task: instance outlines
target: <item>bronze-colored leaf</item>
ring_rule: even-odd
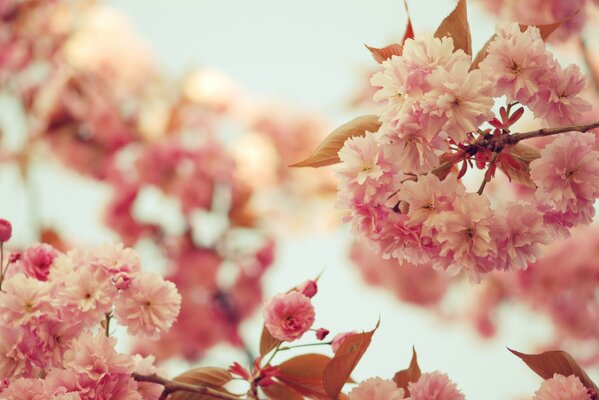
[[[527,364],[532,370],[544,379],[549,379],[555,374],[560,374],[566,376],[573,375],[577,376],[586,388],[599,392],[599,388],[595,384],[570,354],[564,351],[549,351],[539,354],[525,354],[511,349],[507,349],[514,354]]]
[[[331,360],[331,358],[327,356],[319,354],[305,354],[290,359],[278,366],[278,370],[276,378],[283,383],[303,395],[311,398],[328,400],[328,395],[323,386],[323,372]]]
[[[466,0],[459,0],[454,10],[444,19],[435,32],[434,37],[441,38],[446,36],[453,39],[454,47],[456,49],[462,49],[467,55],[472,55],[472,49],[470,29],[467,18],[467,9]]]
[[[529,26],[534,26],[538,28],[540,32],[540,35],[543,41],[547,41],[550,35],[556,30],[563,24],[571,19],[577,15],[581,11],[579,9],[571,15],[553,23],[548,24],[544,24],[530,25],[520,24],[520,29],[523,33]]]
[[[403,46],[399,44],[392,44],[382,48],[378,48],[372,47],[365,45],[366,47],[371,53],[374,59],[379,63],[383,62],[395,55],[398,56],[402,55]]]
[[[260,343],[260,355],[263,356],[267,354],[277,346],[281,343],[281,341],[273,337],[264,325],[263,328]]]
[[[400,44],[395,43],[382,48],[376,48],[366,45],[367,48],[375,59],[379,64],[395,55],[397,56],[401,56],[403,49],[403,45],[407,39],[414,39],[414,33],[408,8],[406,0],[404,0],[404,4],[406,12],[407,18],[407,23],[405,31],[402,39]]]
[[[197,386],[206,386],[224,393],[230,393],[225,389],[221,387],[233,379],[232,375],[226,369],[211,367],[203,367],[201,368],[196,368],[186,372],[174,378],[175,381]],[[178,391],[170,395],[169,399],[176,400],[209,400],[214,398],[211,396],[207,396],[196,393],[182,391]]]
[[[481,49],[476,55],[470,66],[469,70],[471,71],[478,68],[480,63],[485,59],[488,54],[488,49],[492,41],[496,38],[496,34],[493,34],[487,41]]]
[[[418,365],[417,359],[417,355],[413,347],[413,355],[409,367],[396,373],[393,379],[397,386],[404,389],[405,395],[409,397],[410,393],[408,387],[409,382],[417,382],[421,375],[421,371]]]
[[[372,331],[352,335],[347,337],[341,344],[334,357],[325,368],[323,374],[323,384],[327,394],[333,399],[337,399],[344,385],[348,380],[352,372],[369,346],[373,335],[379,326],[378,322],[376,326]]]
[[[367,132],[377,132],[381,125],[376,115],[364,115],[356,118],[341,126],[328,135],[313,153],[306,159],[295,164],[290,165],[290,167],[321,167],[335,164],[339,162],[338,152],[343,146],[346,140],[355,136],[362,136]]]
[[[533,188],[537,187],[530,177],[530,162],[540,157],[539,149],[519,143],[506,149],[499,155],[497,164],[500,170],[506,174],[511,182],[514,182]]]
[[[275,383],[269,386],[263,387],[262,386],[262,390],[269,400],[304,400],[304,397],[295,391],[280,383]]]

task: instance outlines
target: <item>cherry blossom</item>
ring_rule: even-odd
[[[267,302],[264,308],[264,313],[265,325],[273,337],[283,341],[293,341],[299,339],[312,325],[314,321],[315,315],[314,309],[309,298],[302,294],[294,291],[286,294],[280,294],[273,297]]]

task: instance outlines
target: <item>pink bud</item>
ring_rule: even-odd
[[[12,227],[10,222],[4,219],[0,219],[0,243],[8,241],[11,238],[12,234]]]
[[[12,264],[16,263],[17,262],[21,259],[22,255],[20,252],[13,252],[15,253],[11,253],[9,257],[9,263]]]
[[[311,298],[316,295],[318,289],[317,286],[317,282],[313,280],[308,280],[295,289],[304,295],[309,298]]]
[[[133,279],[128,273],[124,272],[119,272],[113,277],[113,281],[115,285],[115,287],[119,290],[124,290],[128,288],[131,284]]]
[[[316,330],[316,337],[318,340],[322,340],[326,338],[326,337],[330,332],[330,331],[324,328],[320,328]]]

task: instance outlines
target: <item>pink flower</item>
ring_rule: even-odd
[[[92,265],[104,269],[106,273],[113,275],[120,273],[134,274],[141,271],[140,260],[139,256],[135,250],[130,248],[125,248],[122,243],[106,243],[90,250],[92,257]]]
[[[70,305],[84,315],[86,320],[93,324],[103,318],[105,313],[109,313],[112,309],[117,292],[109,276],[102,269],[92,270],[83,267],[82,269],[67,276],[61,291],[65,303]]]
[[[562,213],[575,208],[580,203],[594,202],[599,195],[599,151],[593,150],[595,143],[595,135],[591,133],[570,132],[559,136],[541,151],[541,157],[531,162],[530,167],[531,171],[530,176],[537,186],[536,197],[539,202],[547,205]]]
[[[521,269],[526,269],[528,263],[535,261],[537,255],[540,253],[542,244],[549,244],[550,240],[550,236],[546,229],[543,218],[543,214],[538,211],[534,206],[527,203],[515,203],[511,202],[502,213],[496,215],[492,228],[497,239],[497,245],[498,249],[497,254],[498,258],[496,268],[498,270],[506,270],[514,268]]]
[[[338,334],[332,339],[331,345],[333,352],[337,352],[339,348],[346,339],[351,336],[355,334],[356,333],[352,331],[350,332],[346,332]]]
[[[39,281],[35,279],[26,277],[23,273],[19,273],[4,282],[3,289],[0,293],[0,316],[4,321],[7,326],[15,327],[20,325],[24,325],[31,321],[44,315],[51,314],[53,307],[52,291],[54,286],[49,283]]]
[[[339,179],[339,194],[341,198],[348,198],[363,203],[377,202],[381,203],[385,201],[386,195],[398,182],[399,175],[395,164],[386,158],[378,144],[376,134],[367,132],[364,137],[353,137],[347,140],[339,153],[341,163],[336,168],[336,174]]]
[[[459,391],[454,383],[445,374],[436,371],[431,373],[423,373],[417,382],[410,382],[408,386],[410,393],[410,400],[464,400],[464,395]]]
[[[176,319],[180,311],[181,299],[176,287],[173,283],[165,280],[160,274],[147,272],[143,272],[136,275],[128,288],[120,292],[116,302],[115,315],[118,322],[128,327],[128,332],[133,335],[144,335],[155,339],[168,330]]]
[[[497,26],[495,39],[490,43],[487,57],[480,63],[480,69],[484,76],[493,82],[492,90],[495,97],[506,95],[509,101],[516,100],[524,104],[528,104],[529,100],[537,94],[540,86],[547,82],[547,77],[554,66],[555,62],[547,50],[537,27],[530,26],[523,33],[517,23],[510,23]]]
[[[11,382],[9,386],[0,394],[0,399],[13,400],[45,400],[51,398],[52,394],[46,382],[42,379],[31,379],[21,378]]]
[[[64,367],[70,369],[80,375],[84,375],[88,378],[96,381],[96,382],[108,375],[125,374],[129,375],[132,371],[133,363],[131,357],[127,355],[118,353],[114,348],[116,342],[116,338],[106,336],[104,332],[99,331],[94,336],[90,333],[84,333],[74,340],[70,349],[65,352],[64,357]]]
[[[12,233],[12,226],[10,222],[4,219],[0,219],[0,243],[6,242],[11,239]]]
[[[490,81],[485,80],[480,70],[469,71],[470,61],[459,61],[450,70],[438,69],[432,72],[428,80],[432,89],[426,93],[422,101],[422,109],[443,123],[443,128],[456,143],[463,143],[467,138],[467,133],[474,131],[485,121],[493,117],[491,110],[494,103],[491,93],[492,85]]]
[[[529,106],[536,117],[541,119],[549,126],[553,127],[571,125],[577,124],[580,120],[583,113],[592,109],[590,105],[586,100],[579,96],[585,87],[586,81],[578,66],[571,65],[564,69],[560,66],[556,65],[551,74],[549,82],[545,85],[540,87],[538,94],[534,100]]]
[[[284,341],[293,341],[300,338],[313,324],[315,317],[314,309],[308,297],[296,292],[290,292],[288,293],[276,295],[266,302],[263,314],[265,321],[265,326],[274,338]]]
[[[28,247],[21,255],[21,264],[24,271],[28,276],[42,281],[46,281],[50,272],[50,268],[54,260],[59,253],[51,246],[45,243]]]
[[[574,374],[567,377],[559,374],[555,374],[552,378],[545,380],[535,394],[532,400],[591,400],[591,396],[588,394],[588,390]]]
[[[418,181],[408,181],[403,184],[401,189],[398,194],[398,199],[406,203],[409,207],[407,213],[409,217],[408,225],[419,225],[423,224],[427,227],[426,232],[433,226],[431,218],[441,212],[452,210],[454,201],[465,193],[465,189],[462,183],[458,180],[454,174],[447,176],[442,182],[435,174],[429,174],[418,177]]]
[[[363,381],[349,392],[349,400],[402,400],[404,397],[404,391],[402,388],[398,388],[396,384],[391,380],[382,379],[378,377],[374,377]]]
[[[0,326],[0,376],[3,377],[11,378],[20,374],[25,365],[25,356],[18,347],[22,337],[22,331],[19,329],[13,329]]]
[[[453,211],[446,211],[435,216],[434,224],[438,232],[434,238],[440,246],[439,256],[444,257],[448,265],[439,264],[444,270],[448,267],[453,271],[465,270],[472,279],[478,279],[479,274],[490,271],[493,267],[484,262],[485,258],[496,253],[496,243],[491,235],[492,213],[487,196],[468,193],[455,201]]]

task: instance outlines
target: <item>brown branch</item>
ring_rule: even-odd
[[[518,133],[510,135],[507,135],[504,139],[507,144],[515,144],[523,140],[524,140],[536,137],[542,137],[549,136],[572,131],[579,132],[585,132],[589,130],[594,129],[599,127],[599,121],[590,124],[570,126],[557,128],[546,128],[522,133]]]
[[[169,394],[179,391],[182,391],[194,393],[201,395],[207,398],[218,400],[240,400],[240,398],[236,396],[218,391],[207,386],[193,385],[175,381],[160,377],[156,374],[145,375],[136,373],[132,373],[132,377],[139,382],[148,382],[162,385],[164,389],[159,399],[165,400]]]

